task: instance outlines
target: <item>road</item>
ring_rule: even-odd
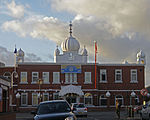
[[[115,111],[108,111],[110,112],[106,111],[108,112],[88,112],[88,116],[87,118],[83,117],[78,117],[78,120],[118,120],[118,119],[116,115]],[[16,120],[34,120],[31,118],[34,118],[32,117],[34,116],[29,113],[17,113],[16,116]],[[128,118],[128,116],[126,112],[122,111],[121,113],[121,117],[120,120],[140,120],[139,114],[135,114],[135,117],[133,118]]]

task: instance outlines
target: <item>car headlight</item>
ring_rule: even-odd
[[[72,116],[68,117],[64,120],[74,120],[74,117]]]

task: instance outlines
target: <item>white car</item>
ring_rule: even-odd
[[[73,112],[76,116],[86,116],[87,118],[87,107],[85,107],[84,103],[72,103],[71,108]]]
[[[147,102],[149,103],[145,103],[147,104],[143,106],[140,114],[142,119],[143,120],[148,120],[146,119],[150,120],[150,102]]]

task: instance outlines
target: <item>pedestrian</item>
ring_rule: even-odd
[[[116,113],[119,119],[120,119],[120,114],[121,102],[120,104],[117,98],[116,100]]]

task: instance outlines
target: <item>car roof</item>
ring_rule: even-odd
[[[40,102],[40,104],[51,103],[56,102],[54,103],[59,102],[68,102],[65,100],[52,100],[48,101]]]

